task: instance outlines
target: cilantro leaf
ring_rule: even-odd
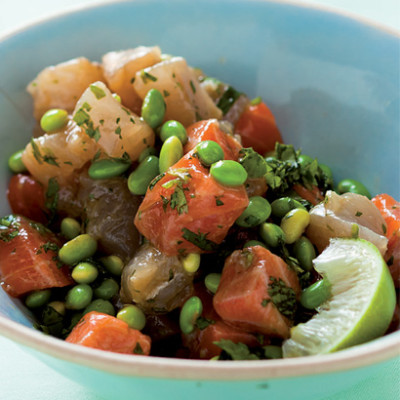
[[[270,279],[268,289],[268,293],[273,303],[281,314],[292,320],[293,320],[296,312],[297,306],[296,296],[294,290],[286,285],[282,279],[271,276]]]
[[[248,178],[259,178],[265,175],[267,171],[267,165],[265,160],[260,154],[256,152],[251,148],[242,148],[239,153],[239,163],[244,167],[248,174]]]
[[[216,345],[222,349],[225,354],[221,354],[222,359],[241,360],[256,360],[261,359],[255,354],[250,352],[248,346],[243,343],[239,342],[240,343],[235,343],[230,340],[224,339],[219,340],[221,341],[212,342]]]
[[[197,234],[184,227],[182,230],[183,234],[182,237],[199,248],[205,251],[215,251],[218,245],[207,238],[208,233],[203,233],[199,231],[198,232]]]

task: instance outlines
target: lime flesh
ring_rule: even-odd
[[[393,281],[388,268],[379,251],[373,244],[362,239],[339,239],[331,239],[330,244],[314,261],[315,270],[331,283],[331,297],[317,309],[317,314],[308,321],[292,328],[290,338],[283,343],[283,357],[294,357],[329,353],[363,343],[381,336],[385,333],[392,319],[396,303],[396,295]]]

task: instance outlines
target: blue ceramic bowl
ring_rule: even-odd
[[[1,214],[10,212],[4,195],[10,175],[6,163],[9,155],[26,144],[31,134],[33,123],[31,101],[24,87],[43,67],[83,55],[93,60],[99,60],[102,54],[111,50],[158,44],[164,52],[186,57],[189,63],[253,96],[261,95],[272,108],[285,140],[331,166],[336,180],[349,177],[363,181],[372,193],[386,192],[400,198],[399,55],[400,42],[398,34],[344,16],[285,2],[237,0],[204,0],[193,2],[178,0],[140,0],[107,3],[58,16],[14,33],[0,40],[0,124],[2,166],[0,170]],[[14,340],[63,374],[114,400],[127,398],[164,399],[188,398],[192,400],[208,398],[247,399],[321,399],[385,372],[386,381],[376,384],[377,398],[385,399],[389,384],[397,385],[400,341],[400,331],[369,343],[330,355],[294,359],[242,362],[217,362],[136,357],[105,352],[69,344],[34,331],[27,311],[16,301],[12,301],[0,289],[0,333]]]

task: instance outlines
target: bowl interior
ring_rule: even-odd
[[[306,8],[283,2],[222,0],[180,1],[140,0],[131,2],[114,2],[61,15],[15,33],[0,40],[0,129],[1,145],[0,191],[3,195],[0,204],[1,214],[9,213],[9,208],[4,195],[10,175],[7,169],[7,159],[11,153],[23,147],[29,140],[33,126],[31,99],[25,91],[26,85],[46,66],[80,56],[99,61],[105,52],[143,45],[159,45],[164,52],[184,56],[190,64],[252,96],[262,96],[275,115],[285,141],[292,144],[331,167],[336,181],[348,177],[362,181],[372,193],[386,192],[400,198],[399,175],[400,171],[399,80],[399,36],[345,17],[310,8]],[[31,326],[31,320],[18,302],[10,300],[0,290],[0,314],[25,325]]]

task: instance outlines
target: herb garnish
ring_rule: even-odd
[[[20,224],[17,220],[14,215],[10,215],[0,219],[0,240],[4,242],[8,242],[15,238],[19,233]]]
[[[217,247],[217,244],[206,238],[209,233],[203,233],[199,231],[198,232],[197,234],[184,227],[182,230],[183,234],[182,237],[186,240],[193,244],[197,247],[205,251],[215,251]]]
[[[269,284],[268,289],[268,293],[273,304],[275,305],[279,312],[293,321],[297,307],[296,296],[294,290],[286,285],[284,281],[280,278],[270,276]]]
[[[219,100],[218,99],[217,107],[220,108],[223,113],[223,115],[226,115],[233,105],[238,98],[240,97],[241,93],[237,91],[231,86],[229,86],[225,91]]]
[[[158,78],[152,75],[144,70],[143,69],[140,73],[140,76],[144,84],[147,84],[148,81],[152,81],[153,82],[157,81]]]
[[[91,138],[95,139],[96,143],[100,139],[101,135],[98,127],[95,128],[93,122],[88,113],[91,109],[91,107],[86,101],[77,111],[73,117],[73,119],[77,124],[79,126],[83,127],[87,135]]]
[[[93,93],[98,100],[106,96],[106,94],[104,90],[97,86],[93,84],[91,84],[90,87],[91,92]]]

